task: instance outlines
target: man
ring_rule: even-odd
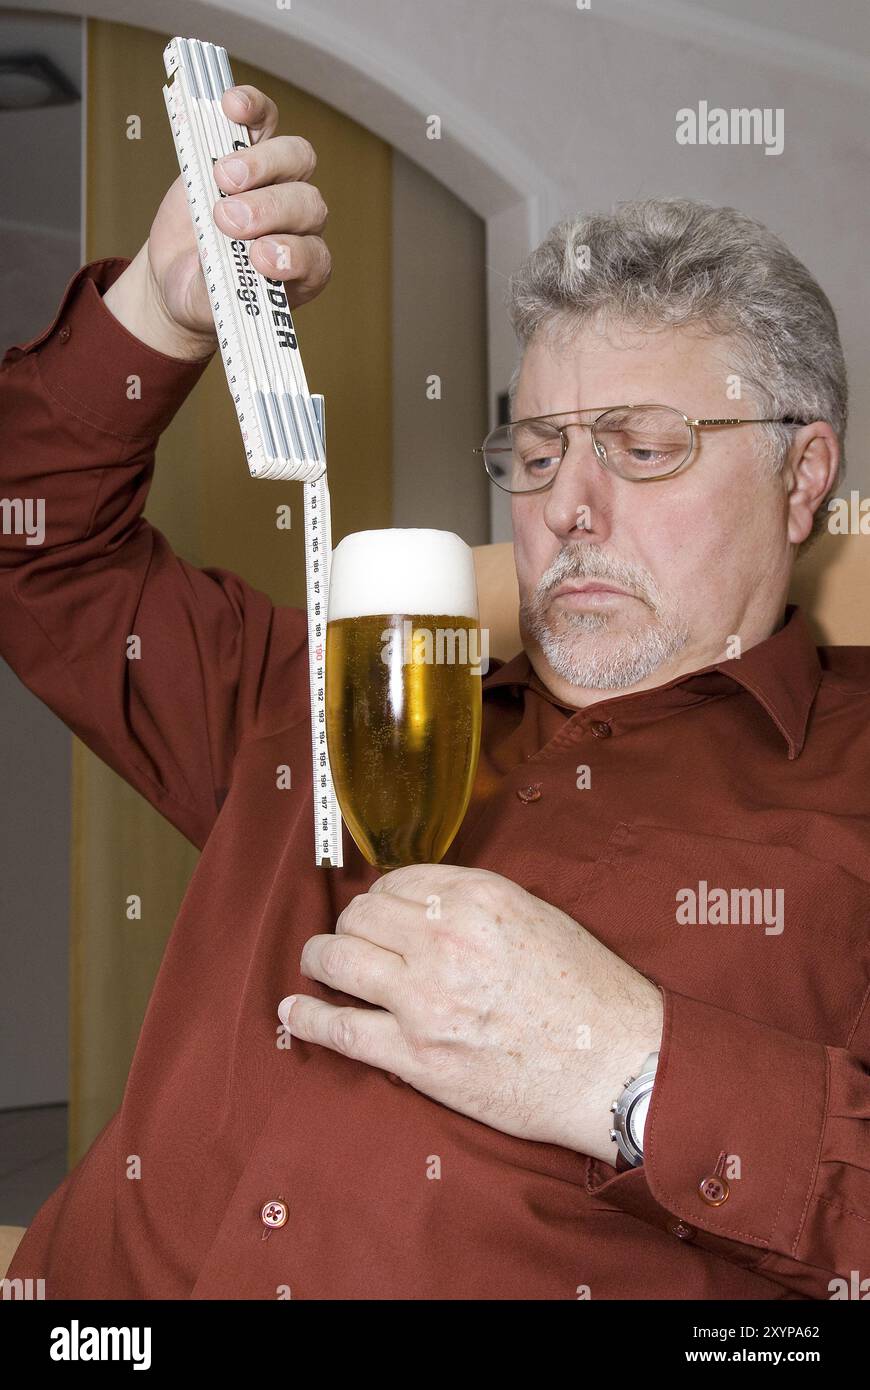
[[[158,438],[216,347],[185,204],[176,182],[137,258],[87,266],[72,281],[53,325],[3,359],[4,493],[46,496],[47,540],[39,552],[5,536],[0,595],[1,650],[23,681],[203,851],[162,962],[120,1110],[34,1219],[8,1275],[45,1278],[47,1298],[829,1298],[835,1281],[870,1267],[870,1017],[868,1013],[868,656],[815,648],[799,611],[785,604],[791,567],[837,481],[847,393],[833,312],[812,278],[769,232],[725,209],[655,201],[555,229],[513,281],[511,310],[523,350],[510,429],[489,437],[482,453],[492,477],[511,490],[525,651],[484,678],[484,744],[473,802],[446,861],[378,876],[353,849],[342,872],[313,868],[308,799],[271,795],[276,764],[308,765],[306,620],[225,571],[189,566],[142,517]],[[318,293],[330,273],[308,142],[276,136],[275,104],[250,86],[223,97],[227,113],[257,132],[242,171],[220,166],[218,222],[298,304]],[[126,637],[140,635],[143,660],[126,660]],[[144,381],[140,401],[125,397],[131,371]]]

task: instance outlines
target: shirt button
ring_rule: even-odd
[[[590,726],[593,736],[599,738],[605,738],[612,736],[612,729],[609,721],[596,721]]]
[[[723,1177],[712,1175],[704,1178],[699,1185],[699,1191],[703,1200],[711,1206],[718,1206],[724,1203],[728,1198],[730,1191],[729,1182]]]
[[[71,335],[71,329],[69,326],[65,326],[60,329],[58,336],[60,342],[65,343],[68,341]]]
[[[541,783],[530,785],[526,787],[517,789],[516,795],[522,802],[527,803],[537,801],[542,796]]]
[[[695,1228],[685,1222],[678,1220],[669,1227],[670,1233],[681,1240],[691,1240],[695,1234]]]
[[[277,1228],[283,1226],[288,1218],[288,1210],[286,1204],[279,1200],[266,1202],[262,1209],[261,1216],[264,1225],[271,1228]]]

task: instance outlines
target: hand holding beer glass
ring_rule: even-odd
[[[385,871],[413,863],[439,862],[456,834],[470,799],[479,753],[482,711],[480,630],[472,550],[455,533],[428,529],[386,529],[351,533],[334,548],[330,567],[326,659],[326,724],[329,758],[336,794],[346,824],[366,860]]]

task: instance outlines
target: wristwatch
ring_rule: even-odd
[[[623,1168],[641,1166],[644,1160],[643,1144],[645,1123],[655,1079],[659,1055],[657,1051],[649,1054],[637,1075],[628,1078],[620,1095],[612,1104],[610,1109],[614,1116],[610,1133],[611,1140],[616,1143],[620,1154],[625,1161],[622,1165],[617,1160],[617,1166]]]

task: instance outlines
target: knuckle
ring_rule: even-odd
[[[478,904],[491,909],[497,909],[503,902],[504,889],[496,876],[476,875],[468,882],[468,890]]]
[[[367,900],[366,894],[358,894],[352,897],[339,915],[336,922],[336,931],[350,931],[361,917]]]
[[[421,1020],[425,1019],[425,1026],[437,1032],[454,1019],[456,1012],[456,1004],[448,981],[438,980],[430,983],[424,994],[424,1010]]]
[[[309,204],[312,223],[320,228],[326,221],[328,216],[328,209],[325,200],[320,191],[315,185],[307,184]]]
[[[273,184],[260,191],[255,212],[258,225],[264,226],[274,230],[280,228],[282,220],[279,194],[277,189]]]
[[[405,1078],[413,1084],[415,1078],[425,1076],[430,1078],[448,1070],[455,1064],[455,1058],[452,1054],[451,1047],[433,1039],[421,1031],[407,1034],[404,1041],[404,1066]]]
[[[317,164],[317,156],[313,146],[310,141],[303,136],[296,136],[297,148],[303,167],[303,172],[302,177],[307,179],[314,171]]]
[[[435,928],[430,934],[430,944],[440,958],[449,965],[456,966],[467,963],[471,955],[471,943],[465,934],[455,931],[442,920],[430,924]]]
[[[324,975],[333,978],[342,976],[346,971],[348,963],[349,953],[344,942],[339,938],[331,940],[325,944],[321,953],[321,967]]]
[[[474,936],[467,931],[458,932],[446,930],[433,934],[431,940],[432,954],[430,958],[431,981],[427,996],[432,1008],[442,1008],[448,1012],[455,1009],[486,980],[488,973],[486,953]]]
[[[328,1038],[331,1045],[338,1051],[344,1054],[352,1054],[355,1050],[357,1039],[357,1030],[352,1018],[350,1010],[340,1009],[330,1020],[328,1026]]]
[[[315,277],[320,284],[325,284],[330,280],[333,272],[333,266],[331,254],[328,248],[324,242],[318,238],[319,247],[315,257],[320,263],[315,265]]]

